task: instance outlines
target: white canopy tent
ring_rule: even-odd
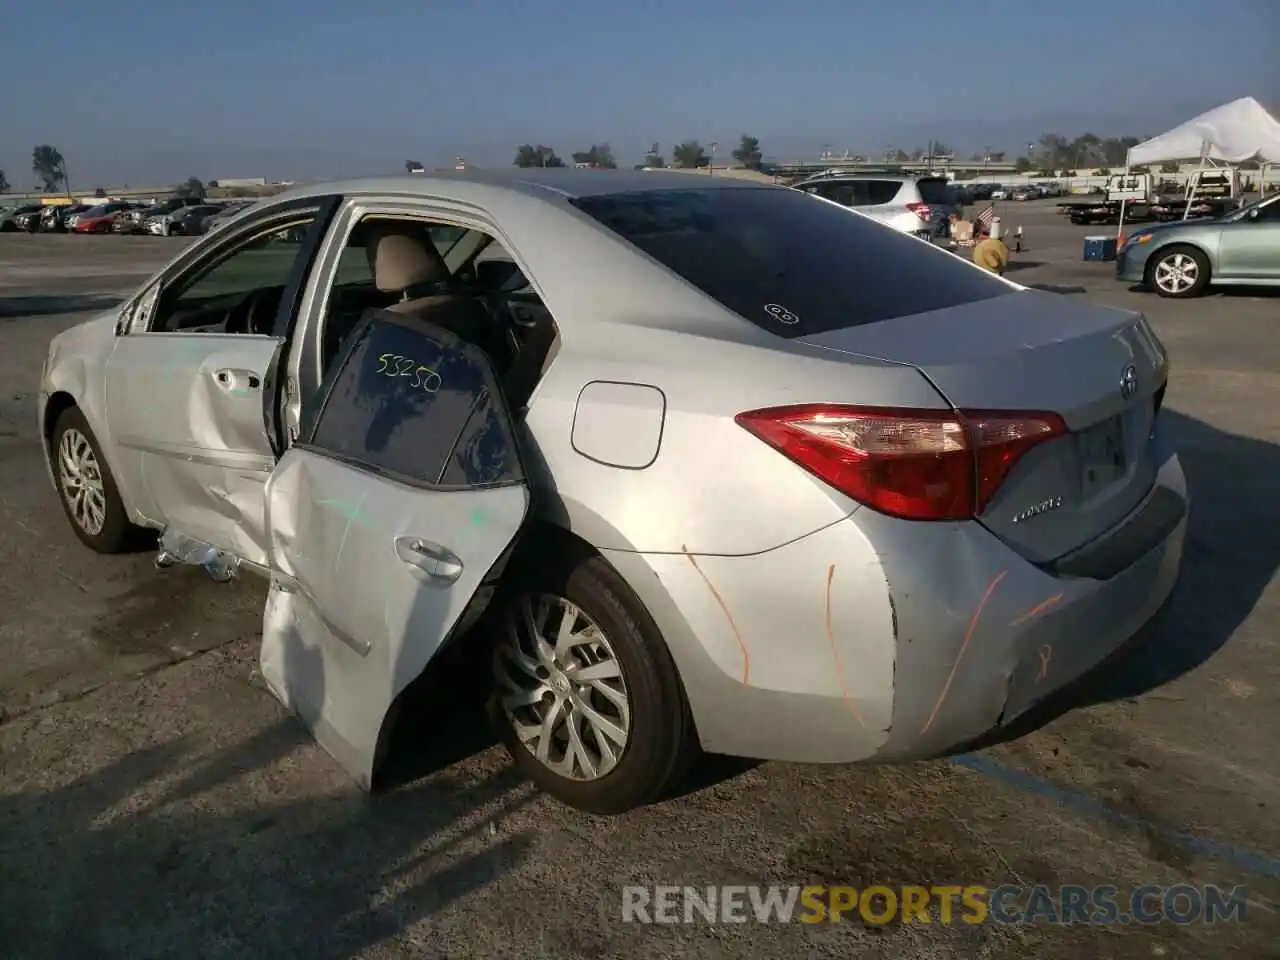
[[[1129,166],[1150,164],[1194,158],[1204,158],[1235,164],[1260,156],[1263,161],[1280,162],[1280,122],[1273,117],[1252,97],[1244,97],[1204,113],[1161,135],[1134,146],[1128,151],[1127,162]]]
[[[1132,147],[1127,153],[1126,170],[1134,166],[1197,158],[1201,160],[1201,170],[1209,160],[1236,164],[1258,157],[1265,162],[1280,163],[1280,123],[1254,97],[1244,97],[1213,109],[1189,120],[1169,131]],[[1184,219],[1190,210],[1195,190],[1194,184],[1189,194]],[[1119,226],[1123,227],[1124,205],[1122,201]]]

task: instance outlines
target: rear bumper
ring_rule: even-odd
[[[698,557],[605,552],[637,591],[666,638],[685,685],[704,748],[712,752],[799,762],[898,761],[938,756],[985,737],[1092,670],[1146,629],[1168,601],[1178,580],[1186,531],[1186,512],[1152,548],[1108,580],[1056,576],[1029,563],[977,524],[910,524],[865,510],[772,552],[744,557]],[[1170,451],[1151,494],[1186,499],[1181,464]]]

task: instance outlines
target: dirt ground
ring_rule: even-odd
[[[89,554],[70,534],[42,465],[35,419],[37,379],[49,337],[121,298],[183,243],[155,238],[0,236],[0,951],[5,957],[558,958],[757,957],[1012,958],[1280,956],[1280,583],[1280,297],[1231,293],[1174,303],[1118,285],[1109,265],[1081,262],[1081,237],[1107,228],[1071,228],[1042,202],[1002,206],[1006,228],[1023,223],[1027,250],[1014,254],[1012,279],[1147,312],[1173,357],[1166,407],[1193,493],[1193,516],[1183,584],[1163,633],[1081,693],[1068,713],[1014,741],[954,760],[878,769],[708,762],[690,793],[618,819],[590,819],[536,794],[516,777],[467,697],[443,686],[428,690],[400,727],[391,789],[371,797],[358,792],[266,691],[255,671],[263,587],[251,580],[218,586],[192,570],[153,571],[150,555],[104,558]],[[1244,922],[1034,926],[947,924],[623,924],[622,889],[627,884],[1113,885],[1123,892],[1143,884],[1247,887]]]

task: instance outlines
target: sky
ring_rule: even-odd
[[[509,165],[519,143],[547,143],[563,155],[608,141],[621,164],[637,163],[654,140],[666,151],[680,140],[718,141],[723,158],[745,133],[759,138],[766,159],[815,158],[825,145],[868,153],[922,147],[932,137],[965,154],[990,146],[1016,155],[1043,133],[1153,136],[1215,105],[1246,95],[1280,108],[1280,0],[1078,0],[966,3],[955,0],[772,0],[358,0],[235,0],[187,4],[150,0],[46,0],[0,4],[0,167],[15,190],[32,187],[31,147],[50,142],[64,154],[72,187],[143,185],[237,177],[307,180],[401,171],[406,160],[449,167],[459,155],[475,166]]]

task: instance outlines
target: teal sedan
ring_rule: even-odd
[[[1280,195],[1273,195],[1231,213],[1221,219],[1184,221],[1137,228],[1123,243],[1117,254],[1116,275],[1118,279],[1148,287],[1162,297],[1189,298],[1202,294],[1210,284],[1269,287],[1280,287]]]

